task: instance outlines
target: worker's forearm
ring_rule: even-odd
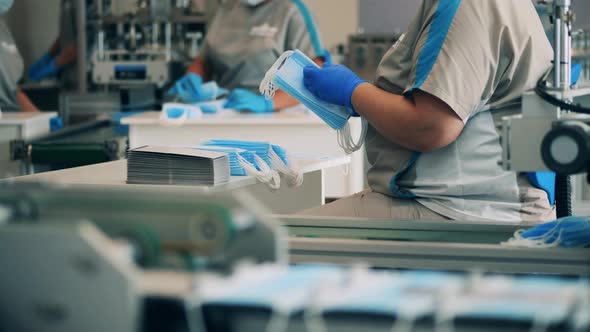
[[[286,93],[280,90],[277,90],[273,99],[273,110],[275,111],[279,111],[283,109],[295,106],[299,104],[297,100]]]
[[[59,38],[56,38],[56,39],[51,46],[48,51],[48,52],[50,55],[50,56],[54,57],[58,55],[60,48],[60,42]]]
[[[209,78],[205,69],[205,66],[203,58],[199,57],[195,59],[195,61],[187,68],[187,73],[193,73],[198,75],[204,79],[205,81],[209,79]]]
[[[24,92],[19,88],[18,87],[16,97],[18,105],[19,104],[21,111],[30,112],[38,112],[39,110],[32,102]]]
[[[59,69],[63,68],[75,62],[77,58],[77,49],[75,44],[71,44],[59,54],[56,58],[56,67]]]
[[[412,99],[399,95],[389,93],[369,83],[365,83],[358,86],[355,90],[352,96],[352,101],[355,111],[363,117],[381,134],[389,140],[401,146],[416,151],[425,152],[442,147],[436,142],[432,142],[438,138],[437,127],[433,122],[436,119],[427,119],[422,116],[420,111]]]

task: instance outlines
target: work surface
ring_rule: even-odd
[[[323,204],[325,199],[323,174],[325,169],[336,167],[346,167],[350,162],[350,157],[346,156],[332,157],[321,157],[297,157],[294,161],[304,174],[303,184],[299,187],[290,187],[282,180],[281,188],[275,191],[271,190],[264,184],[259,182],[255,177],[249,176],[231,177],[229,182],[216,186],[182,186],[127,184],[127,160],[121,160],[93,165],[31,175],[13,178],[8,181],[42,182],[47,183],[86,187],[98,187],[131,186],[137,188],[143,187],[187,190],[217,192],[232,190],[244,190],[250,193],[259,200],[273,213],[292,213]]]
[[[129,125],[129,145],[131,149],[146,145],[193,146],[205,141],[213,139],[222,139],[264,141],[284,147],[290,154],[300,154],[309,153],[334,156],[345,156],[344,150],[338,145],[337,133],[312,112],[302,107],[296,107],[284,111],[266,114],[257,114],[238,112],[231,110],[222,110],[215,114],[205,114],[201,117],[186,120],[183,124],[173,125],[161,120],[159,112],[148,112],[122,119],[122,124]],[[350,172],[346,174],[337,169],[331,169],[326,172],[326,196],[335,198],[348,196],[362,190],[365,184],[364,153],[362,149],[350,155]],[[361,130],[361,122],[359,118],[352,118],[349,122],[353,138],[359,137]]]

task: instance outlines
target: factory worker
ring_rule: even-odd
[[[492,222],[548,221],[556,218],[546,192],[532,185],[525,174],[505,171],[497,163],[503,157],[498,124],[503,116],[518,113],[521,94],[534,88],[539,79],[552,65],[553,52],[534,7],[530,1],[514,0],[463,1],[459,0],[424,0],[403,38],[386,53],[377,70],[373,84],[363,81],[344,66],[329,66],[321,69],[305,68],[304,83],[309,90],[323,100],[352,108],[371,125],[365,143],[367,156],[371,166],[368,172],[370,190],[303,213],[314,215],[375,217],[399,219],[462,220]]]
[[[190,86],[187,81],[206,81],[212,80],[217,82],[219,86],[233,91],[229,96],[225,107],[259,113],[271,112],[297,105],[297,100],[278,90],[274,100],[267,100],[256,91],[266,72],[284,51],[298,49],[320,63],[324,54],[308,11],[301,0],[227,0],[221,2],[216,14],[208,28],[204,44],[199,56],[188,69],[189,74],[176,83],[172,91],[184,84]]]
[[[65,90],[73,90],[77,85],[77,69],[75,65],[77,60],[77,33],[76,14],[77,8],[75,0],[61,0],[60,8],[59,35],[52,44],[47,52],[30,67],[28,71],[29,78],[34,81],[55,77],[59,75],[61,87]],[[91,0],[86,2],[91,5]]]
[[[11,33],[4,19],[4,16],[12,6],[13,0],[0,0],[0,110],[4,112],[13,111],[39,111],[22,90],[18,87],[18,83],[22,77],[24,67],[22,58],[18,50]]]

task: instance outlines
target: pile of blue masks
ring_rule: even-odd
[[[214,146],[227,147],[241,149],[254,153],[257,169],[267,177],[268,170],[276,172],[282,173],[285,177],[289,186],[300,186],[303,181],[303,174],[289,159],[287,151],[282,147],[265,142],[230,140],[211,140],[201,144],[207,146]]]
[[[201,102],[195,103],[191,105],[196,106],[200,108],[203,114],[215,114],[219,112],[219,111],[223,109],[223,105],[226,103],[227,99],[220,99],[220,100]]]
[[[590,217],[579,217],[573,216],[559,219],[533,227],[527,230],[520,230],[516,231],[513,237],[506,242],[501,244],[505,246],[533,248],[550,248],[554,247],[579,248],[590,247]]]
[[[202,114],[201,108],[187,104],[177,103],[165,103],[160,114],[160,119],[164,124],[177,125],[181,125],[190,119],[200,118]]]
[[[350,127],[348,121],[354,112],[351,109],[326,102],[318,98],[305,88],[303,80],[304,75],[303,73],[305,66],[311,66],[320,67],[299,50],[284,52],[268,71],[265,76],[260,85],[260,93],[267,98],[273,98],[276,90],[280,89],[296,99],[317,115],[327,124],[332,128],[338,131],[338,144],[343,148],[346,153],[351,153],[358,150],[362,147],[364,139],[366,135],[368,124],[363,120],[362,132],[359,140],[355,142],[352,137]]]
[[[255,165],[256,162],[254,153],[241,149],[223,147],[213,146],[198,146],[191,149],[194,149],[225,153],[228,155],[230,163],[230,174],[233,176],[245,176],[249,175],[248,170],[257,169]]]
[[[190,73],[179,80],[168,92],[169,95],[174,96],[182,102],[191,103],[214,100],[228,93],[228,91],[218,86],[218,85],[214,80],[203,84],[202,78],[196,74]]]

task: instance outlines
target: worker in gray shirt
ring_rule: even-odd
[[[65,90],[73,90],[77,85],[77,69],[75,65],[77,60],[77,34],[76,13],[77,9],[76,0],[61,0],[60,6],[59,35],[51,45],[48,51],[29,68],[28,73],[29,78],[34,81],[38,81],[47,78],[55,77],[59,75],[61,88]]]
[[[526,174],[506,171],[498,163],[503,153],[497,124],[503,115],[519,114],[522,94],[534,88],[537,82],[552,66],[553,51],[532,2],[519,0],[423,0],[420,9],[403,37],[386,53],[379,66],[372,84],[362,80],[344,66],[335,66],[319,69],[307,67],[304,73],[306,87],[317,96],[329,102],[352,108],[370,124],[365,143],[368,159],[371,165],[368,174],[370,189],[319,208],[303,212],[312,215],[351,216],[403,219],[459,220],[518,223],[524,221],[541,222],[555,219],[555,211],[546,191],[533,185]]]
[[[266,72],[285,50],[299,49],[319,63],[323,62],[324,51],[321,47],[309,13],[300,0],[227,0],[221,2],[215,16],[209,26],[203,46],[198,57],[188,69],[188,75],[175,84],[176,88],[192,80],[193,86],[198,85],[200,79],[216,81],[221,87],[232,90],[225,107],[259,113],[271,112],[297,105],[297,101],[288,95],[279,91],[272,100],[267,100],[256,92]]]
[[[11,33],[3,17],[9,10],[12,6],[13,0],[0,0],[0,110],[5,112],[10,111],[39,111],[22,90],[18,87],[18,83],[22,77],[24,67],[22,58],[18,50]]]

